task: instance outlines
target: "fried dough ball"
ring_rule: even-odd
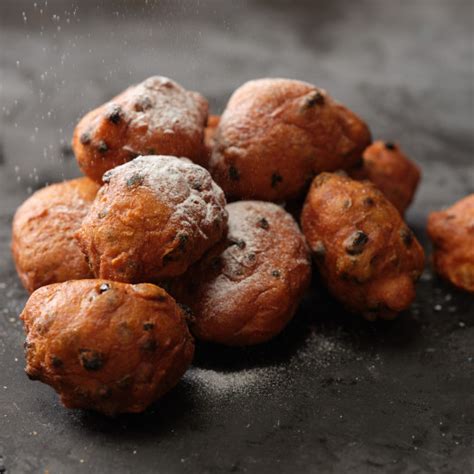
[[[301,221],[303,230],[323,280],[333,295],[341,301],[350,311],[361,314],[370,321],[377,318],[391,319],[399,312],[408,308],[415,296],[415,282],[421,274],[424,264],[424,251],[410,229],[406,226],[397,210],[375,186],[368,182],[358,182],[339,174],[323,173],[314,179],[302,211]]]
[[[412,201],[419,182],[421,173],[419,167],[407,158],[400,149],[400,147],[390,142],[376,141],[364,151],[363,158],[358,167],[353,168],[348,172],[351,177],[357,180],[369,180],[375,184],[384,194],[391,203],[397,208],[402,216]]]
[[[301,196],[306,190],[312,178],[319,172],[350,168],[355,165],[371,141],[369,129],[354,113],[332,99],[325,91],[305,82],[286,79],[261,79],[248,82],[235,91],[228,103],[215,133],[215,142],[209,168],[216,182],[222,187],[228,198],[243,199],[259,199],[273,201],[283,201]]]
[[[204,128],[207,120],[208,104],[204,97],[195,92],[188,91],[172,80],[162,76],[155,76],[147,79],[141,83],[130,87],[110,101],[85,115],[78,124],[74,132],[72,146],[80,167],[85,174],[97,182],[101,182],[103,174],[108,170],[131,160],[140,155],[169,155],[184,156],[199,163],[205,155],[204,141]]]
[[[128,412],[141,412],[177,383],[191,362],[194,351],[194,344],[179,306],[163,289],[151,284],[133,285],[102,280],[91,279],[54,284],[39,289],[32,294],[21,315],[27,335],[25,347],[27,365],[26,372],[30,378],[41,381],[53,387],[59,394],[64,405],[69,408],[91,409],[109,415]]]
[[[233,346],[251,345],[267,341],[279,333],[293,316],[301,298],[310,283],[311,264],[308,250],[304,238],[292,217],[280,207],[272,203],[255,201],[240,201],[228,205],[229,219],[229,233],[225,240],[213,248],[180,279],[171,291],[175,291],[178,299],[191,308],[193,316],[191,329],[195,336],[200,339]]]
[[[202,256],[204,252],[221,239],[226,229],[227,217],[225,197],[221,189],[215,184],[207,170],[187,160],[169,156],[144,156],[115,168],[104,175],[104,184],[77,234],[80,246],[87,257],[96,277],[133,283],[158,281],[184,273],[188,267]]]
[[[96,183],[87,178],[79,178],[48,186],[36,192],[23,203],[17,210],[13,221],[12,232],[12,251],[18,274],[25,288],[30,292],[44,285],[75,279],[90,278],[92,274],[82,252],[75,241],[74,236],[94,199],[99,188]]]
[[[443,211],[433,212],[429,215],[427,230],[434,246],[433,261],[436,272],[456,286],[470,292],[474,292],[474,194],[470,194]]]

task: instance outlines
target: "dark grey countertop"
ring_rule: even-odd
[[[394,322],[370,324],[347,314],[325,294],[316,280],[294,321],[280,337],[261,347],[238,350],[199,345],[194,366],[176,388],[146,414],[108,419],[94,414],[63,409],[51,388],[28,380],[23,372],[23,333],[18,317],[27,297],[15,274],[9,250],[11,220],[16,206],[33,190],[51,182],[79,174],[68,144],[75,123],[82,114],[132,83],[154,74],[167,75],[207,96],[215,113],[221,111],[231,91],[250,77],[278,76],[303,79],[325,88],[367,120],[375,137],[397,141],[423,169],[423,182],[406,219],[430,253],[424,229],[427,213],[474,191],[474,90],[473,2],[469,0],[369,1],[147,1],[119,1],[1,0],[0,11],[0,473],[198,473],[202,472],[297,473],[321,472],[466,473],[474,471],[474,299],[437,280],[428,267],[420,282],[417,299],[411,310]]]

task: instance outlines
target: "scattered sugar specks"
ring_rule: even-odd
[[[190,382],[198,385],[199,388],[214,396],[221,397],[238,394],[243,395],[252,391],[261,389],[271,378],[272,368],[258,368],[225,372],[218,371],[196,367],[194,367],[186,373],[185,378]]]
[[[332,337],[320,334],[316,332],[312,332],[306,340],[304,346],[298,351],[297,355],[298,361],[304,365],[308,364],[312,366],[316,365],[321,368],[325,368],[329,367],[335,363],[353,355],[353,350],[346,344],[336,336]]]

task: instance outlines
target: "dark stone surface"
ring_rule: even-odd
[[[265,76],[297,77],[323,86],[369,121],[375,137],[398,141],[423,168],[424,180],[407,218],[429,252],[424,229],[427,213],[474,191],[473,159],[473,4],[470,0],[393,2],[389,1],[198,1],[59,1],[1,0],[0,5],[0,125],[0,473],[76,473],[317,472],[426,472],[465,473],[473,471],[474,390],[474,300],[435,279],[428,268],[420,282],[417,300],[412,309],[394,322],[370,324],[343,313],[316,282],[293,322],[279,338],[263,346],[243,351],[199,346],[195,364],[177,388],[145,414],[109,420],[95,414],[64,410],[52,389],[27,379],[23,372],[22,329],[17,317],[27,297],[16,277],[9,253],[10,225],[15,208],[31,190],[78,173],[68,144],[75,121],[86,111],[132,83],[155,73],[171,76],[189,88],[198,89],[209,98],[214,111],[220,111],[232,90],[247,79]]]

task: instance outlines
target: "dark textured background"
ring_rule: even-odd
[[[417,300],[412,309],[394,322],[370,324],[345,314],[315,283],[296,318],[279,338],[261,347],[241,351],[199,346],[195,364],[178,387],[146,414],[109,420],[93,414],[63,409],[51,388],[29,381],[23,373],[22,330],[17,317],[27,297],[16,278],[9,252],[10,224],[16,206],[32,191],[47,183],[79,174],[68,144],[74,124],[82,114],[132,83],[154,74],[167,75],[209,97],[214,112],[221,111],[231,91],[247,79],[265,76],[283,76],[304,79],[322,86],[368,121],[375,136],[397,141],[422,166],[424,179],[407,219],[428,250],[424,228],[427,213],[474,191],[473,1],[462,1],[227,1],[88,1],[0,0],[0,433],[0,473],[87,473],[308,472],[473,473],[474,387],[474,299],[438,281],[428,268],[421,280]]]

